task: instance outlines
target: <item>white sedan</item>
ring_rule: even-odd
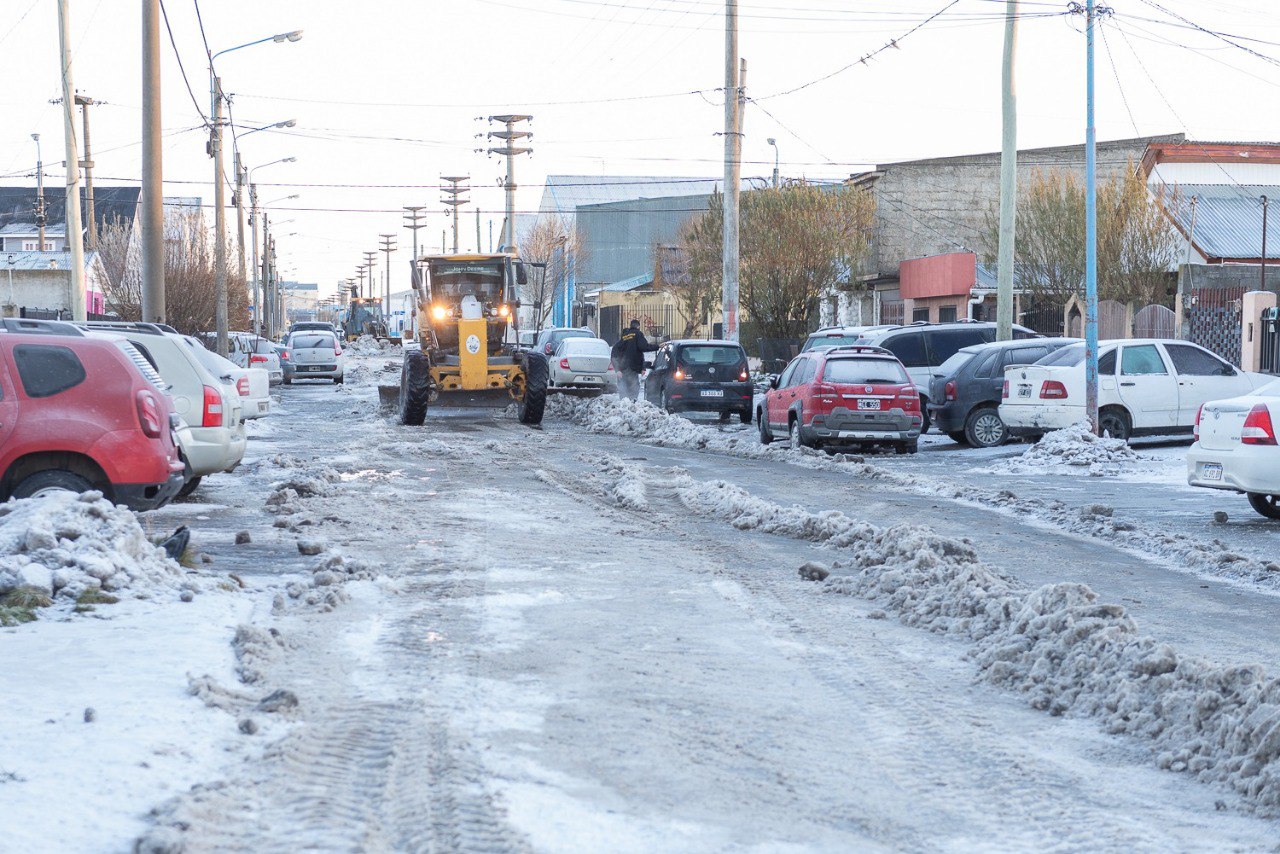
[[[1098,398],[1100,426],[1106,435],[1124,440],[1136,435],[1190,433],[1200,406],[1210,401],[1247,394],[1272,380],[1270,376],[1242,371],[1207,350],[1189,342],[1158,339],[1127,339],[1099,342]],[[1062,348],[1031,366],[1013,366],[1006,369],[1003,399],[998,411],[1013,436],[1037,436],[1085,420],[1085,348],[1083,343]]]
[[[1251,394],[1205,403],[1196,421],[1196,440],[1187,455],[1188,484],[1194,486],[1245,492],[1252,507],[1263,516],[1280,520],[1280,448],[1277,444],[1276,425],[1280,425],[1280,381],[1274,381]]]
[[[595,390],[611,392],[616,389],[617,381],[611,359],[611,346],[600,338],[574,337],[562,340],[555,352],[548,359],[548,385],[552,388]]]

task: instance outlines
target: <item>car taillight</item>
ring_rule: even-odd
[[[610,361],[608,369],[608,370],[612,372],[617,370],[616,369],[613,362],[611,361]]]
[[[1010,384],[1008,380],[1004,380],[1002,388],[1002,399],[1008,399],[1009,397]]]
[[[920,404],[920,400],[915,390],[914,386],[908,386],[898,390],[898,399],[904,410],[910,410],[917,409]]]
[[[222,397],[218,389],[205,385],[203,391],[203,406],[202,427],[221,427],[223,423],[223,412]]]
[[[283,359],[287,360],[291,358],[290,352],[286,348],[286,350],[281,351],[280,356]]]
[[[249,396],[250,392],[249,380],[248,377],[240,377],[236,383],[236,389],[240,396],[245,397]]]
[[[1251,409],[1246,418],[1242,429],[1241,438],[1242,443],[1248,445],[1278,445],[1268,407],[1264,404],[1257,404]]]
[[[559,365],[561,369],[566,370],[570,369],[569,361],[567,357],[560,359]]]
[[[749,374],[746,368],[742,368],[739,373],[739,380],[744,381],[748,380]]]
[[[256,355],[251,355],[249,361],[250,365],[257,364],[265,364],[268,362],[268,358],[262,355],[258,355],[254,354]]]
[[[335,343],[335,348],[334,350],[335,356],[339,356],[343,353],[339,344]]]
[[[1193,427],[1193,440],[1198,442],[1200,437],[1199,433],[1199,429],[1203,414],[1204,404],[1201,404],[1198,408]]]
[[[946,401],[953,401],[957,400],[957,389],[955,381],[946,381],[944,388],[944,396]]]
[[[162,423],[160,418],[158,403],[152,394],[145,389],[137,393],[137,404],[140,426],[146,436],[150,438],[160,438]]]
[[[834,399],[838,396],[836,386],[823,383],[816,383],[813,387],[813,397],[823,399]]]
[[[1064,399],[1068,397],[1067,390],[1062,382],[1053,380],[1046,380],[1042,384],[1039,396],[1042,399]]]
[[[674,375],[675,380],[683,380],[685,377],[685,372],[680,368],[676,368]]]

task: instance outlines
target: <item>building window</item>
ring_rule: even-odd
[[[930,316],[930,309],[926,307],[924,308],[913,308],[912,315],[912,322],[929,322]]]
[[[939,323],[955,322],[957,318],[957,307],[953,305],[941,306],[939,310]]]

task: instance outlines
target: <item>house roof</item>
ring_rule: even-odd
[[[1252,164],[1275,165],[1280,164],[1280,143],[1258,142],[1234,142],[1180,141],[1163,143],[1150,143],[1141,163],[1144,170],[1148,174],[1158,163],[1185,163]]]
[[[708,195],[724,186],[721,178],[706,178],[642,176],[552,175],[547,177],[540,207],[540,212],[555,212],[572,217],[577,207],[651,198]],[[742,181],[743,190],[753,188],[752,178]]]
[[[892,162],[876,165],[874,172],[880,172],[893,167],[942,164],[961,165],[971,161],[978,162],[1000,157],[1000,151]],[[1170,143],[1179,143],[1185,141],[1185,134],[1177,133],[1173,134],[1100,141],[1096,143],[1098,150],[1105,151],[1111,149],[1128,149],[1144,145],[1149,146]],[[1080,143],[1070,145],[1020,149],[1016,152],[1021,163],[1035,162],[1038,157],[1047,157],[1046,162],[1053,162],[1065,155],[1072,154],[1084,148]],[[852,178],[861,177],[867,173],[860,173]]]
[[[38,226],[33,222],[31,223],[10,223],[0,226],[0,236],[37,236],[39,232]],[[45,231],[46,237],[60,237],[65,236],[65,222],[51,222],[46,224]]]
[[[1209,261],[1260,261],[1262,237],[1262,195],[1280,201],[1280,186],[1269,185],[1203,184],[1183,184],[1176,187],[1176,192],[1164,194],[1162,203],[1171,220],[1184,237],[1190,235],[1194,247]],[[1273,214],[1268,210],[1266,258],[1280,259],[1280,209]],[[1192,221],[1192,199],[1195,200],[1194,227]]]
[[[117,218],[126,223],[131,222],[136,214],[141,186],[94,186],[95,218],[101,226],[110,224]],[[35,223],[34,207],[37,191],[34,186],[19,187],[0,187],[0,226],[15,223]],[[44,194],[46,216],[49,222],[62,222],[65,218],[65,191],[60,187],[47,187]],[[82,186],[81,191],[81,203],[82,213],[87,210]]]
[[[71,257],[70,252],[32,251],[11,252],[0,255],[0,272],[5,270],[22,271],[64,271],[70,269]],[[97,261],[98,252],[86,251],[84,255],[84,264],[87,270]],[[51,267],[51,262],[56,265]]]
[[[611,292],[625,292],[635,290],[653,283],[655,274],[651,271],[603,286],[600,290]]]

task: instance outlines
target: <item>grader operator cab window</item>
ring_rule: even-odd
[[[484,304],[495,304],[504,300],[504,272],[502,266],[459,263],[457,264],[441,264],[432,270],[431,281],[433,297],[451,303],[460,302],[462,298],[469,295]]]

